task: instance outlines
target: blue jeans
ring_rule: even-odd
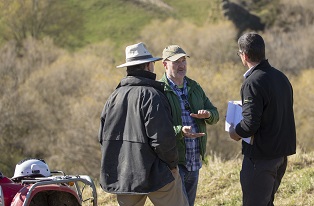
[[[197,188],[199,176],[199,170],[195,171],[188,171],[185,166],[181,165],[178,165],[179,169],[179,172],[182,180],[182,184],[183,190],[187,197],[188,197],[189,205],[190,206],[194,206],[194,202],[195,202]]]

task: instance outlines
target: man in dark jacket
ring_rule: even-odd
[[[166,97],[163,92],[164,84],[155,80],[156,76],[154,73],[154,62],[162,59],[152,56],[143,43],[139,43],[126,47],[126,63],[118,66],[118,68],[127,67],[127,77],[123,78],[118,86],[108,99],[101,114],[101,121],[99,133],[99,141],[101,145],[102,153],[100,183],[103,190],[107,192],[117,194],[117,198],[119,205],[127,206],[135,205],[139,206],[144,204],[148,196],[155,206],[178,205],[188,206],[187,199],[182,190],[182,185],[179,173],[177,169],[178,157],[175,134],[172,125],[170,106]]]
[[[242,61],[243,65],[249,68],[244,75],[245,79],[241,88],[242,110],[243,120],[233,128],[233,124],[229,129],[229,134],[231,138],[237,141],[243,138],[251,138],[250,144],[242,140],[242,152],[244,155],[240,177],[243,195],[243,206],[269,206],[273,205],[274,197],[287,168],[287,156],[295,154],[296,150],[296,134],[293,107],[293,92],[292,87],[287,77],[281,72],[270,65],[265,57],[265,44],[263,38],[259,35],[255,33],[247,33],[240,37],[238,41],[239,50],[238,53]]]

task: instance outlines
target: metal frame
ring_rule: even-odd
[[[4,197],[1,185],[0,187],[0,206],[4,206],[5,202],[4,204]],[[1,174],[1,173],[0,172],[0,174]]]
[[[74,185],[76,192],[82,203],[86,201],[90,200],[93,202],[93,206],[97,206],[97,192],[94,183],[90,177],[86,175],[80,175],[74,176],[66,175],[61,171],[57,171],[55,172],[50,172],[53,173],[61,173],[64,175],[62,176],[55,176],[39,178],[35,178],[30,180],[22,180],[22,184],[32,184],[29,189],[26,195],[25,200],[23,204],[23,206],[28,206],[30,199],[31,196],[33,191],[36,187],[44,185],[59,184],[68,184],[74,183]],[[86,185],[90,186],[92,190],[92,197],[83,200],[83,196],[82,195]],[[80,187],[79,182],[84,183],[83,187]]]

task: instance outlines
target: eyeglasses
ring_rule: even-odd
[[[188,101],[186,95],[182,94],[181,97],[181,98],[184,102],[185,111],[186,110],[190,112],[191,112],[191,109]]]
[[[244,51],[237,51],[237,55],[239,56],[244,53],[242,52]]]

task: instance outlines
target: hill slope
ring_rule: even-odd
[[[199,186],[196,199],[195,206],[240,206],[242,197],[241,188],[239,181],[239,174],[241,167],[241,159],[235,159],[223,163],[219,158],[212,157],[212,159],[201,169],[200,174]],[[314,153],[306,154],[299,153],[290,157],[289,156],[287,170],[275,199],[275,206],[307,206],[314,205],[314,197],[313,199],[314,191]],[[98,202],[99,206],[117,205],[116,204],[115,196],[104,192],[98,187],[98,195],[99,197]],[[146,206],[152,206],[151,202],[147,199]]]

